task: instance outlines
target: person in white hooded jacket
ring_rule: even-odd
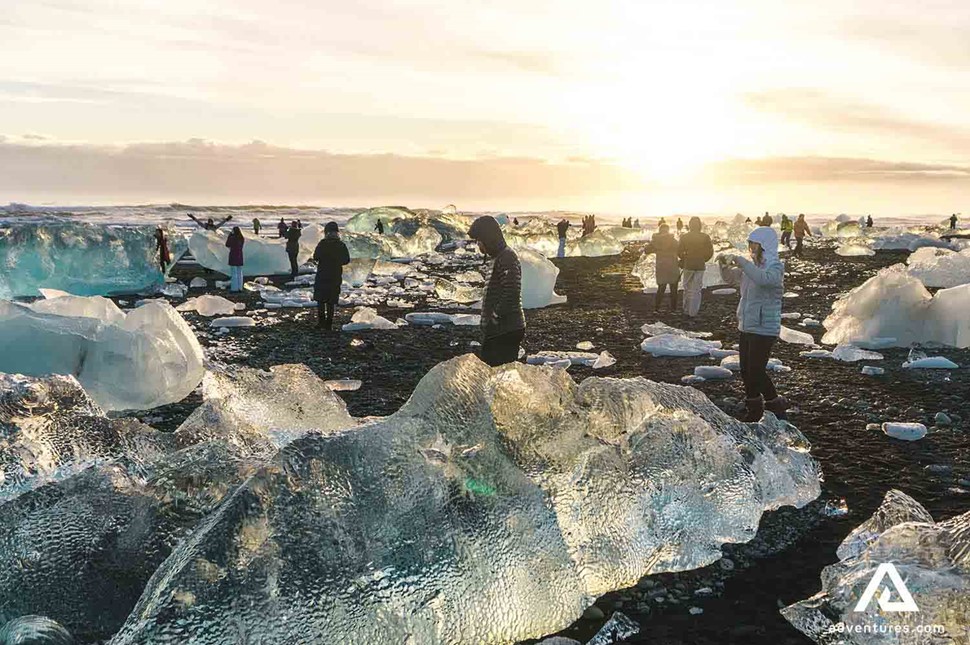
[[[741,297],[737,310],[741,374],[744,382],[746,411],[742,421],[759,422],[766,408],[779,418],[786,419],[787,400],[778,394],[767,372],[766,366],[773,346],[781,331],[782,298],[784,291],[784,265],[778,257],[778,234],[770,227],[760,226],[748,236],[748,248],[751,258],[722,255],[718,259],[723,279],[730,284],[739,284]]]

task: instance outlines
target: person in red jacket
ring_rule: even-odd
[[[234,292],[242,291],[243,277],[243,267],[244,263],[243,248],[245,242],[241,229],[237,226],[234,227],[229,235],[225,244],[229,251],[228,263],[231,271],[230,280],[230,289]]]

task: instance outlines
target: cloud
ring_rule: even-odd
[[[963,153],[970,149],[970,128],[956,126],[949,124],[920,121],[900,115],[882,106],[841,97],[821,90],[805,88],[789,88],[747,93],[743,98],[749,106],[764,112],[780,115],[788,119],[802,121],[815,127],[877,136],[891,140],[905,139],[922,141]]]
[[[957,24],[961,18],[954,16],[955,20],[943,21],[930,21],[918,16],[909,16],[904,20],[870,15],[864,18],[853,18],[845,21],[842,27],[843,33],[849,38],[873,44],[890,55],[902,55],[937,66],[965,69],[970,63],[970,40],[967,35],[970,23],[964,6],[961,11],[963,26]]]
[[[856,182],[880,185],[925,182],[962,184],[970,188],[970,166],[887,161],[875,159],[803,156],[799,157],[776,157],[757,159],[734,159],[712,164],[705,169],[704,174],[707,179],[717,183],[733,182],[757,184],[792,183]]]
[[[242,145],[226,145],[195,139],[183,142],[138,143],[120,147],[88,145],[0,143],[0,165],[7,170],[0,175],[0,190],[17,200],[19,195],[81,198],[94,195],[125,199],[201,199],[237,203],[252,200],[285,202],[304,201],[331,203],[352,199],[363,200],[376,197],[425,198],[452,201],[578,197],[642,188],[640,181],[623,168],[599,162],[553,163],[529,157],[498,157],[464,160],[384,154],[335,154],[325,151],[284,148],[257,141]]]

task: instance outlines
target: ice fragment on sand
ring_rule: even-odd
[[[176,310],[181,312],[190,311],[195,311],[203,316],[209,317],[218,315],[225,316],[232,315],[236,310],[236,303],[217,295],[204,295],[192,298],[177,306]]]
[[[247,316],[231,316],[214,319],[210,323],[210,327],[223,327],[227,328],[244,327],[253,327],[256,325],[255,320]]]
[[[125,314],[112,301],[97,297],[64,296],[35,302],[29,305],[0,300],[0,371],[35,376],[58,374],[74,375],[92,398],[105,410],[147,409],[181,400],[197,386],[203,375],[203,353],[194,333],[178,312],[166,303],[151,302]]]
[[[594,344],[590,341],[582,341],[576,344],[576,348],[582,351],[589,351],[594,348]]]
[[[822,570],[822,592],[780,610],[782,615],[793,625],[817,643],[854,642],[884,642],[888,633],[895,645],[918,645],[930,642],[960,642],[970,621],[970,576],[967,562],[970,551],[970,512],[938,523],[912,498],[897,490],[890,490],[876,513],[847,537],[837,551],[840,561]],[[874,627],[880,630],[872,639],[845,641],[845,634],[871,634]],[[928,638],[923,627],[928,625],[941,626],[944,632]],[[898,603],[907,604],[903,590],[917,610],[900,611]],[[895,609],[887,601],[898,605]]]
[[[734,288],[723,288],[719,289],[714,289],[712,292],[713,295],[732,295],[737,293],[737,290]]]
[[[808,333],[790,329],[782,325],[779,337],[782,341],[792,344],[813,345],[815,344],[814,338]]]
[[[354,391],[359,390],[362,385],[362,381],[355,379],[336,379],[323,382],[331,391]]]
[[[694,369],[694,375],[706,379],[704,380],[726,379],[733,378],[733,374],[732,370],[726,367],[716,366],[696,366]]]
[[[831,358],[845,362],[854,362],[864,360],[883,360],[884,356],[878,353],[858,348],[850,344],[843,343],[837,346],[831,353]]]
[[[873,366],[863,366],[861,372],[862,374],[870,376],[879,376],[884,374],[885,372],[884,368],[877,367]]]
[[[566,297],[555,293],[556,282],[560,269],[543,255],[527,249],[521,249],[516,252],[520,261],[522,273],[522,306],[527,309],[538,308],[566,302]]]
[[[721,558],[721,544],[752,539],[764,510],[790,504],[802,506],[819,494],[818,471],[798,430],[774,420],[747,426],[727,416],[698,391],[639,379],[588,378],[577,385],[566,372],[515,363],[492,370],[471,355],[437,365],[420,381],[409,401],[391,416],[326,436],[311,432],[287,446],[236,489],[175,550],[153,577],[113,645],[150,642],[231,642],[242,631],[253,641],[339,643],[353,642],[482,643],[512,642],[550,634],[571,624],[598,595],[633,585],[646,574],[702,567]],[[177,597],[182,591],[194,594],[189,620],[165,620],[186,610]],[[221,564],[216,577],[198,564],[201,560]],[[679,510],[671,516],[669,492],[676,490]]]
[[[601,369],[612,366],[616,363],[616,359],[607,351],[603,350],[591,366],[594,369]]]
[[[710,341],[673,334],[663,334],[645,339],[641,344],[641,349],[657,357],[662,357],[666,356],[675,357],[698,356],[707,354],[712,350],[721,348],[721,341]]]
[[[875,251],[869,247],[863,244],[849,243],[845,243],[836,248],[835,253],[840,256],[847,257],[872,256],[875,255]]]
[[[921,439],[926,436],[927,430],[926,426],[920,423],[900,422],[886,422],[881,425],[883,433],[891,437],[907,441],[913,441]]]
[[[195,277],[190,281],[189,286],[190,289],[206,288],[208,285],[207,279],[200,277]]]
[[[699,332],[687,331],[676,328],[661,322],[654,323],[646,323],[641,326],[642,333],[651,336],[667,335],[670,334],[689,337],[690,338],[709,338],[713,334],[709,332]]]
[[[375,309],[368,307],[359,307],[353,315],[350,322],[342,326],[342,331],[357,331],[374,329],[381,330],[397,330],[399,327],[393,322],[383,317],[378,315]]]

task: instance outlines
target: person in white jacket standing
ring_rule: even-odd
[[[744,382],[746,411],[741,420],[748,422],[759,422],[766,408],[781,419],[787,419],[788,400],[778,394],[767,372],[767,364],[772,348],[780,333],[781,327],[782,300],[784,291],[784,265],[778,257],[778,235],[771,227],[762,226],[755,229],[748,237],[749,259],[741,256],[722,256],[718,258],[723,280],[733,284],[740,284],[741,297],[737,310],[741,374]]]

